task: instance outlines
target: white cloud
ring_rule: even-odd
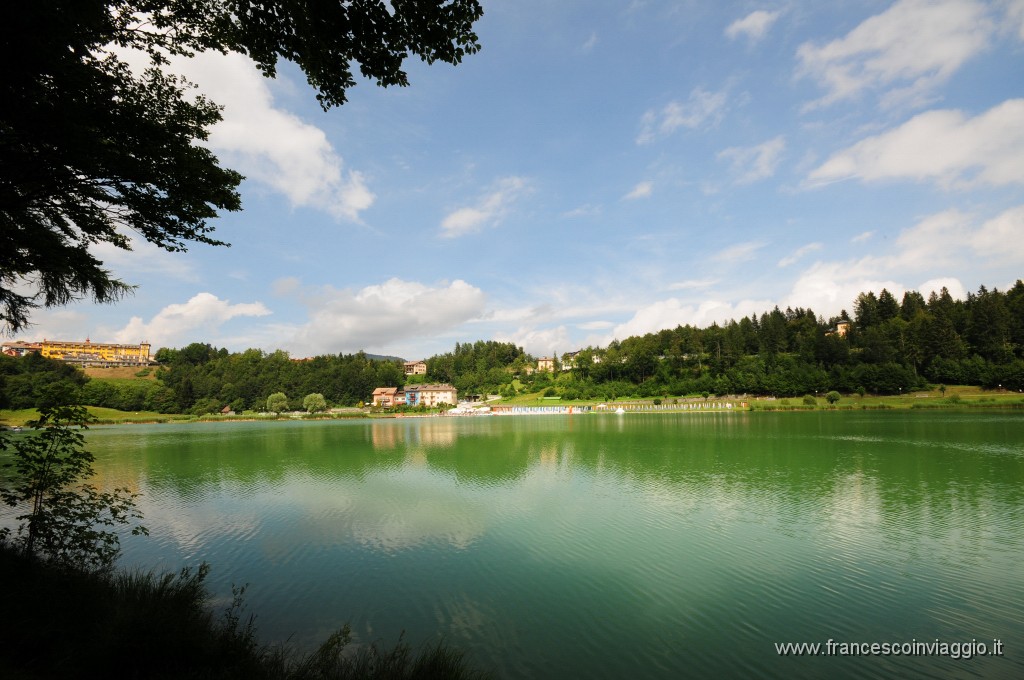
[[[668,286],[668,290],[680,290],[705,289],[714,285],[719,281],[716,279],[692,279],[673,283]]]
[[[183,304],[173,304],[166,306],[147,323],[137,316],[133,317],[124,328],[114,333],[114,341],[124,343],[150,342],[154,347],[163,346],[171,346],[193,340],[193,331],[200,330],[203,337],[209,340],[211,332],[225,322],[236,317],[262,317],[272,313],[261,302],[232,304],[226,300],[222,300],[210,293],[204,292],[196,295]]]
[[[896,259],[900,267],[914,271],[926,270],[930,268],[951,266],[962,253],[962,245],[967,240],[972,228],[972,217],[962,212],[954,209],[948,210],[925,217],[912,227],[903,231],[896,240],[897,249],[896,253],[880,260],[884,264]]]
[[[571,351],[577,347],[570,339],[566,326],[562,325],[556,327],[543,329],[531,328],[520,328],[511,333],[504,333],[500,332],[495,334],[495,340],[502,342],[510,342],[524,349],[527,353],[537,356],[551,356],[557,353],[561,354],[567,351]]]
[[[978,261],[980,266],[1003,265],[1011,271],[1024,267],[1024,240],[1016,236],[1024,232],[1024,204],[983,220],[957,210],[948,210],[925,217],[898,235],[885,255],[816,262],[798,274],[789,291],[777,299],[743,299],[733,302],[716,297],[712,292],[702,291],[694,303],[675,296],[641,305],[629,320],[615,326],[612,331],[592,340],[602,346],[612,339],[653,332],[681,324],[690,324],[701,327],[764,312],[775,306],[808,308],[827,318],[845,309],[850,313],[857,294],[867,291],[879,292],[884,287],[899,299],[908,289],[919,290],[926,298],[931,291],[946,287],[954,297],[964,298],[966,289],[959,279],[949,274],[967,257]],[[763,244],[753,242],[738,245],[719,254],[718,258],[730,260],[749,259]],[[818,244],[810,244],[796,251],[812,252]]]
[[[904,291],[902,284],[891,278],[884,278],[891,269],[879,265],[885,264],[871,257],[857,261],[835,262],[817,262],[801,274],[794,283],[791,291],[779,306],[802,307],[812,309],[815,313],[828,317],[839,313],[842,308],[853,313],[852,306],[856,296],[863,292],[887,289],[899,298]]]
[[[823,247],[823,244],[819,242],[814,242],[801,247],[789,255],[781,259],[778,263],[778,267],[786,267],[795,263],[801,259],[807,254],[819,250]]]
[[[585,204],[562,213],[562,217],[569,218],[573,218],[593,216],[600,214],[601,210],[600,206],[589,204]]]
[[[1020,205],[1006,210],[978,224],[976,216],[953,209],[928,216],[900,234],[896,242],[900,251],[882,261],[891,262],[894,267],[918,271],[926,271],[938,267],[949,267],[962,262],[965,257],[970,257],[991,265],[1007,264],[1020,267],[1024,264],[1024,205]]]
[[[416,345],[418,339],[445,333],[483,314],[486,296],[480,289],[461,280],[430,285],[392,278],[383,283],[358,289],[338,289],[328,286],[305,293],[300,299],[309,310],[309,321],[294,331],[286,346],[297,353],[306,355],[331,352],[367,350],[372,352],[397,347],[405,349]]]
[[[963,112],[955,110],[937,110],[919,114],[899,127],[879,135],[867,138],[833,155],[823,164],[809,174],[807,184],[813,185],[851,178],[872,181],[895,179],[927,180],[934,181],[947,188],[964,188],[982,184],[998,186],[1024,183],[1024,99],[1012,99],[1004,102],[973,118],[967,118]]]
[[[820,46],[810,43],[802,44],[796,53],[800,63],[798,74],[816,79],[827,92],[822,98],[809,104],[809,108],[825,106],[856,97],[866,90],[893,87],[883,97],[883,105],[890,106],[903,102],[918,103],[974,56],[986,48],[994,31],[994,24],[985,5],[974,0],[901,0],[885,11],[864,21],[844,37]]]
[[[622,198],[625,200],[634,200],[642,198],[647,198],[652,195],[653,187],[653,183],[649,181],[645,181],[639,183],[628,193]]]
[[[91,245],[89,251],[103,263],[105,268],[111,269],[117,278],[125,273],[132,274],[142,273],[159,275],[180,281],[195,282],[199,278],[194,266],[187,254],[170,252],[140,238],[129,235],[128,239],[131,250],[121,249],[108,242],[102,242]]]
[[[322,130],[277,107],[267,81],[250,59],[242,55],[206,52],[189,59],[179,58],[172,59],[172,67],[196,83],[203,94],[224,107],[223,120],[212,129],[209,143],[226,165],[239,171],[249,179],[270,187],[286,196],[293,205],[323,210],[338,218],[359,221],[360,213],[371,207],[375,199],[362,172],[345,170],[343,161]]]
[[[475,205],[454,210],[443,219],[441,225],[441,236],[448,238],[452,238],[480,231],[485,225],[498,223],[506,214],[511,204],[527,191],[527,182],[524,178],[512,176],[498,180],[490,191],[481,197]]]
[[[764,10],[757,10],[740,19],[735,21],[726,28],[724,33],[727,38],[734,39],[742,35],[747,37],[752,42],[756,42],[762,39],[780,15],[779,11],[772,12]]]
[[[844,307],[848,309],[857,294],[870,290],[877,292],[884,287],[899,298],[907,288],[896,278],[931,277],[915,289],[925,295],[944,286],[955,296],[963,296],[966,290],[959,280],[950,276],[935,277],[935,273],[954,269],[967,258],[975,259],[979,265],[1024,267],[1024,241],[1017,236],[1024,232],[1024,204],[1009,209],[979,224],[976,217],[957,210],[949,210],[927,216],[898,235],[892,252],[884,256],[873,256],[834,262],[817,262],[799,277],[784,304],[795,306],[808,306],[820,313],[834,313]]]
[[[595,47],[598,42],[598,35],[596,32],[592,32],[586,41],[582,44],[581,49],[582,52],[587,53],[591,51]]]
[[[859,234],[851,239],[851,243],[858,243],[865,242],[873,237],[876,231],[872,230],[868,230]]]
[[[980,255],[1000,262],[1005,261],[1017,264],[1024,264],[1024,206],[1018,206],[1004,212],[992,219],[985,222],[978,231],[972,234],[969,244],[972,249]]]
[[[692,91],[688,100],[683,103],[673,101],[669,103],[660,111],[648,110],[641,119],[641,131],[636,140],[636,144],[647,144],[659,137],[668,136],[681,127],[691,129],[699,128],[706,123],[715,124],[719,121],[724,113],[727,97],[725,91],[709,92],[701,88],[697,88]]]
[[[956,278],[945,277],[925,281],[914,289],[919,292],[927,299],[932,292],[940,293],[942,288],[946,288],[953,299],[965,300],[967,296],[967,291],[963,284]]]
[[[1007,27],[1016,34],[1021,41],[1024,41],[1024,0],[1009,0],[1005,3],[1006,7],[1006,16],[1004,22]]]
[[[750,241],[737,244],[726,248],[711,256],[712,260],[728,264],[735,264],[753,259],[757,251],[765,246],[765,242],[755,241]]]
[[[780,135],[759,145],[748,147],[730,147],[718,153],[719,158],[731,161],[733,171],[737,176],[736,183],[741,184],[750,183],[773,176],[786,145],[784,136]]]
[[[754,313],[759,314],[771,308],[774,304],[767,300],[743,300],[735,304],[714,300],[706,300],[698,305],[686,304],[676,298],[657,301],[640,308],[631,319],[615,327],[602,344],[606,344],[613,338],[623,338],[655,332],[664,329],[688,324],[703,328],[714,322],[722,323],[732,319],[739,319]]]
[[[299,292],[301,285],[301,281],[296,277],[285,277],[275,280],[272,284],[272,293],[278,297],[285,297],[290,296]]]
[[[80,303],[73,308],[43,308],[35,310],[30,318],[30,326],[11,339],[25,341],[38,341],[44,339],[58,339],[65,340],[84,339],[89,336],[94,342],[106,336],[93,334],[86,330],[93,326],[93,315],[86,311],[81,311],[87,303]],[[34,288],[23,292],[30,295],[35,293]],[[22,291],[15,289],[15,292],[22,293]]]

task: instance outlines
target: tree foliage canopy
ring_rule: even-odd
[[[303,400],[303,408],[309,413],[315,413],[325,411],[327,408],[327,403],[323,394],[317,393],[312,393],[307,395]]]
[[[0,489],[0,498],[11,507],[24,509],[16,519],[21,522],[14,542],[26,554],[63,565],[91,569],[106,569],[112,566],[120,552],[120,540],[113,528],[142,518],[135,505],[137,495],[125,488],[103,491],[84,481],[95,474],[91,465],[95,458],[84,447],[84,436],[73,427],[92,420],[84,407],[58,405],[40,409],[40,419],[31,423],[35,431],[33,435],[15,439],[12,444],[14,460],[3,467],[13,469],[14,475],[5,474],[5,484]],[[137,526],[132,529],[132,534],[147,534],[145,527]],[[0,540],[8,540],[9,532],[5,529],[0,534]],[[7,445],[0,439],[0,450]]]
[[[8,5],[0,26],[0,57],[5,66],[0,81],[0,330],[15,332],[27,326],[32,308],[59,305],[90,295],[98,302],[114,301],[133,289],[106,269],[92,246],[103,243],[130,251],[133,236],[170,251],[184,251],[190,242],[220,245],[209,222],[220,211],[240,210],[239,174],[223,167],[203,143],[221,114],[214,102],[190,92],[191,84],[162,70],[169,56],[212,50],[249,55],[265,75],[273,76],[279,59],[290,60],[303,69],[324,110],[345,103],[347,89],[355,84],[353,65],[381,86],[409,84],[402,62],[409,54],[454,64],[480,48],[472,25],[483,13],[477,0],[359,0],[309,3],[303,0],[41,0]],[[127,48],[147,52],[152,65],[141,74],[132,71],[119,55]]]
[[[267,397],[267,410],[276,413],[283,412],[289,408],[289,403],[286,395],[281,392],[276,392]]]

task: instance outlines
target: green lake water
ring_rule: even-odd
[[[347,620],[359,641],[395,642],[401,633],[414,645],[440,638],[465,651],[472,663],[505,678],[827,677],[832,678],[1024,678],[1024,417],[1013,413],[821,412],[594,415],[94,427],[87,435],[101,483],[139,490],[150,538],[125,538],[123,564],[173,570],[205,560],[214,567],[209,581],[221,604],[230,600],[231,584],[250,583],[245,597],[262,637],[309,650]],[[944,656],[780,657],[774,643],[829,641],[844,642],[1003,642],[1005,655],[955,659]]]

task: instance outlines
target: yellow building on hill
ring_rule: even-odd
[[[144,366],[150,364],[150,343],[142,343],[135,345],[103,343],[92,343],[88,338],[84,342],[68,341],[55,341],[43,339],[40,352],[43,356],[85,366]]]

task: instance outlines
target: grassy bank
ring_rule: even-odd
[[[416,652],[403,642],[388,648],[350,643],[345,628],[329,638],[316,652],[302,657],[282,647],[260,644],[252,619],[242,615],[239,597],[234,606],[219,614],[210,609],[204,582],[207,568],[166,575],[118,572],[105,575],[58,569],[27,559],[5,547],[0,549],[0,578],[5,585],[4,616],[0,618],[0,678],[67,678],[71,677],[267,679],[364,678],[481,678],[487,675],[469,668],[459,652],[443,645],[433,645]]]
[[[143,411],[130,412],[106,408],[89,406],[87,410],[96,418],[95,425],[121,424],[171,423],[267,420],[312,420],[350,418],[361,418],[366,416],[360,409],[352,409],[336,413],[297,414],[289,413],[278,414],[251,412],[230,415],[210,414],[199,416],[188,414],[171,414]],[[0,409],[0,425],[11,427],[19,426],[23,427],[30,421],[38,418],[38,411],[34,409],[6,410]]]
[[[843,394],[835,404],[831,404],[822,396],[813,396],[813,403],[806,402],[804,397],[779,398],[761,397],[751,399],[751,411],[789,411],[827,409],[834,410],[936,409],[1002,409],[1019,410],[1024,409],[1024,394],[1000,390],[987,390],[971,386],[952,386],[943,391],[939,389],[915,391],[907,394],[883,396],[875,395]]]
[[[813,403],[804,402],[804,397],[777,398],[768,396],[726,395],[721,397],[696,395],[669,395],[656,398],[626,397],[614,400],[616,404],[663,405],[667,408],[704,401],[719,402],[747,403],[752,411],[767,411],[905,409],[1024,409],[1024,394],[1002,390],[987,390],[971,386],[951,386],[944,391],[937,389],[916,391],[908,394],[887,396],[873,395],[843,394],[838,402],[831,404],[822,396],[812,396]],[[97,419],[96,424],[217,422],[263,420],[327,420],[343,418],[393,418],[396,413],[389,411],[368,413],[362,409],[354,408],[316,414],[290,413],[277,414],[254,412],[228,415],[210,414],[201,416],[150,412],[128,412],[91,406],[87,409]],[[497,405],[536,406],[540,405],[593,406],[607,402],[598,399],[584,400],[550,399],[544,397],[542,391],[493,402]],[[0,426],[24,426],[39,415],[35,409],[0,410]],[[404,415],[411,416],[423,414],[409,413]]]
[[[640,398],[627,396],[613,400],[616,404],[659,405],[670,407],[702,402],[746,402],[751,410],[760,411],[812,410],[823,409],[849,410],[854,409],[991,408],[1016,409],[1024,408],[1024,394],[1003,390],[988,390],[972,386],[950,386],[943,390],[939,389],[923,390],[898,395],[842,394],[838,402],[830,404],[823,395],[811,395],[811,402],[805,402],[803,396],[779,398],[768,396],[744,395],[705,396],[696,394],[686,395],[663,395],[659,397]],[[504,405],[539,406],[547,405],[572,406],[595,406],[601,403],[609,403],[602,399],[576,400],[545,398],[543,391],[518,395],[511,399],[502,399],[495,403]]]

